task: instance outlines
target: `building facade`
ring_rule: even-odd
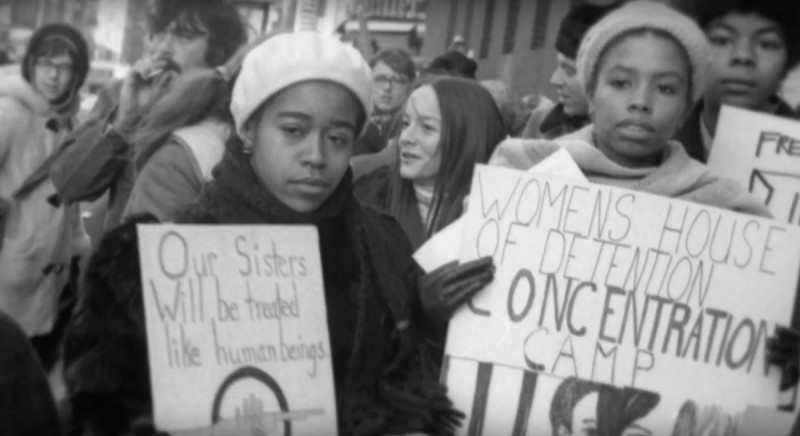
[[[433,58],[446,52],[456,37],[463,39],[472,57],[478,64],[477,79],[501,79],[518,93],[524,95],[536,93],[543,94],[552,99],[556,96],[548,82],[556,66],[556,52],[553,48],[560,23],[572,6],[580,3],[609,4],[615,0],[436,0],[429,3],[427,9],[425,41],[422,50],[422,57]]]

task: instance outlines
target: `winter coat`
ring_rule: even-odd
[[[421,336],[420,327],[424,321],[416,289],[416,277],[409,244],[396,222],[386,216],[362,207],[353,199],[351,176],[349,172],[332,195],[318,210],[309,214],[296,213],[283,204],[261,185],[242,150],[228,149],[199,202],[176,215],[176,223],[229,224],[314,224],[319,232],[340,435],[396,434],[417,431],[446,435],[457,420],[441,387],[436,380],[438,371]],[[127,223],[106,235],[88,267],[84,298],[68,331],[64,346],[66,377],[73,408],[82,426],[97,429],[99,435],[115,435],[123,431],[131,420],[151,412],[146,340],[135,226]]]
[[[412,250],[417,250],[426,240],[428,236],[428,231],[420,211],[420,201],[415,192],[414,197],[399,201],[402,203],[395,210],[391,210],[391,198],[393,186],[393,172],[399,171],[395,165],[385,165],[362,177],[355,183],[354,195],[361,204],[389,213],[400,223],[411,244]],[[425,208],[429,207],[431,198],[426,198]]]
[[[26,335],[12,319],[0,312],[0,434],[18,436],[61,435],[61,431],[55,402],[44,371]]]
[[[135,172],[132,162],[133,148],[129,143],[126,135],[111,127],[117,111],[121,84],[115,83],[102,93],[92,111],[92,118],[80,126],[64,140],[59,154],[54,161],[50,171],[51,178],[58,192],[66,202],[70,203],[95,201],[108,191],[108,208],[105,220],[105,228],[109,229],[119,223],[133,185]]]
[[[703,163],[707,163],[707,158],[702,136],[702,129],[701,125],[702,121],[703,105],[702,101],[695,106],[689,116],[675,135],[675,140],[683,145],[686,151],[691,158]],[[774,103],[774,109],[771,113],[778,116],[797,120],[800,114],[792,110],[790,106],[780,99],[776,99]]]
[[[61,140],[70,129],[77,109],[77,99],[66,111],[59,113],[21,77],[5,78],[0,85],[0,198],[8,202],[2,244],[0,250],[0,309],[12,316],[29,336],[49,333],[57,315],[59,295],[69,278],[71,258],[88,250],[89,242],[82,225],[78,205],[64,205],[47,176],[47,167]]]
[[[629,168],[621,166],[610,160],[598,149],[594,146],[593,133],[594,126],[590,125],[570,135],[565,136],[555,141],[511,139],[505,141],[498,146],[489,162],[490,165],[494,165],[526,170],[537,164],[560,148],[567,150],[590,182],[634,190],[755,215],[768,217],[769,213],[761,202],[752,197],[735,181],[717,177],[710,172],[706,166],[689,157],[680,143],[673,141],[664,149],[660,165],[654,167],[638,168]]]
[[[161,221],[168,220],[177,212],[195,202],[204,193],[204,185],[212,179],[212,169],[221,159],[231,130],[228,124],[215,119],[207,119],[195,125],[178,129],[172,133],[166,143],[144,153],[140,153],[136,160],[137,172],[136,178],[123,213],[123,220],[134,215],[145,213],[152,213]]]
[[[579,130],[591,122],[588,116],[568,116],[563,111],[563,105],[560,103],[554,106],[547,105],[534,110],[528,120],[519,137],[527,139],[555,139]]]
[[[353,156],[367,155],[377,153],[384,149],[389,141],[393,132],[392,128],[394,127],[393,123],[397,115],[397,111],[391,112],[379,112],[376,108],[365,131],[355,142],[354,147]]]

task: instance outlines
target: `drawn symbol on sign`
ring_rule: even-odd
[[[777,219],[785,218],[789,223],[796,224],[800,224],[800,176],[791,174],[754,169],[750,177],[749,190],[752,194],[763,201]]]

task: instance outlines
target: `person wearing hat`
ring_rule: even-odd
[[[691,158],[680,143],[671,139],[693,106],[704,95],[710,50],[704,34],[690,18],[670,7],[652,0],[634,0],[607,15],[588,31],[581,44],[577,59],[578,74],[589,101],[593,124],[553,141],[510,139],[500,144],[490,160],[489,164],[527,170],[562,147],[568,151],[590,182],[640,191],[759,216],[770,217],[762,202],[751,196],[735,181],[717,177],[703,164]],[[769,361],[783,369],[782,388],[797,384],[798,334],[782,326],[777,335],[767,342]]]
[[[554,106],[545,103],[533,110],[519,137],[533,139],[553,139],[579,129],[590,123],[587,98],[582,90],[575,63],[581,40],[588,29],[605,15],[612,7],[586,3],[577,5],[571,9],[561,23],[555,45],[557,52],[557,67],[550,80],[558,95],[558,103]]]
[[[686,149],[690,156],[702,162],[707,161],[715,134],[721,106],[726,105],[797,120],[800,115],[777,95],[784,79],[800,61],[800,3],[795,0],[709,0],[700,2],[691,2],[693,16],[706,34],[710,46],[711,64],[708,83],[701,102],[696,105],[676,136]]]
[[[592,124],[552,141],[512,139],[500,144],[490,163],[528,168],[553,149],[565,147],[587,175],[590,181],[663,195],[764,216],[767,212],[763,205],[743,191],[735,182],[713,176],[704,165],[689,158],[681,145],[671,139],[694,103],[700,99],[705,88],[708,53],[708,45],[702,32],[690,18],[670,7],[652,0],[635,0],[607,14],[586,33],[577,56],[577,75],[587,99]]]
[[[437,379],[435,365],[422,338],[425,315],[421,312],[408,239],[396,221],[372,209],[362,207],[353,197],[350,159],[356,138],[365,130],[372,108],[370,68],[357,50],[330,36],[309,32],[276,35],[248,52],[234,85],[230,107],[235,132],[201,199],[176,215],[175,222],[215,225],[278,224],[312,224],[318,229],[340,434],[450,433],[459,420]],[[88,426],[113,426],[120,432],[151,411],[147,361],[147,349],[134,220],[108,233],[90,261],[82,310],[78,312],[64,344],[70,396]]]
[[[21,76],[4,78],[0,83],[0,201],[5,211],[0,213],[0,239],[0,310],[10,315],[33,340],[47,370],[56,360],[59,333],[69,311],[66,307],[60,312],[59,303],[62,296],[69,296],[74,289],[67,286],[76,273],[76,257],[87,251],[89,243],[84,231],[77,205],[66,205],[61,202],[48,176],[49,165],[60,141],[72,129],[79,106],[79,90],[85,80],[89,66],[87,43],[77,30],[66,24],[49,24],[37,30],[29,42],[21,67]]]

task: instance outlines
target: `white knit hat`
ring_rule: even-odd
[[[354,94],[362,106],[366,116],[362,132],[367,126],[372,106],[371,97],[371,70],[359,51],[334,37],[314,32],[296,32],[273,36],[251,50],[244,59],[239,75],[234,85],[230,109],[234,119],[237,132],[242,135],[245,124],[255,111],[268,99],[289,86],[309,80],[326,80],[342,85]]]
[[[675,38],[680,44],[689,58],[691,73],[691,90],[693,102],[697,102],[702,96],[705,89],[707,71],[709,67],[710,53],[706,36],[693,20],[680,12],[666,5],[650,0],[635,0],[611,12],[589,29],[581,43],[576,61],[579,77],[586,95],[591,95],[589,88],[597,71],[600,56],[605,52],[606,48],[620,36],[632,31],[650,29],[665,32]]]

